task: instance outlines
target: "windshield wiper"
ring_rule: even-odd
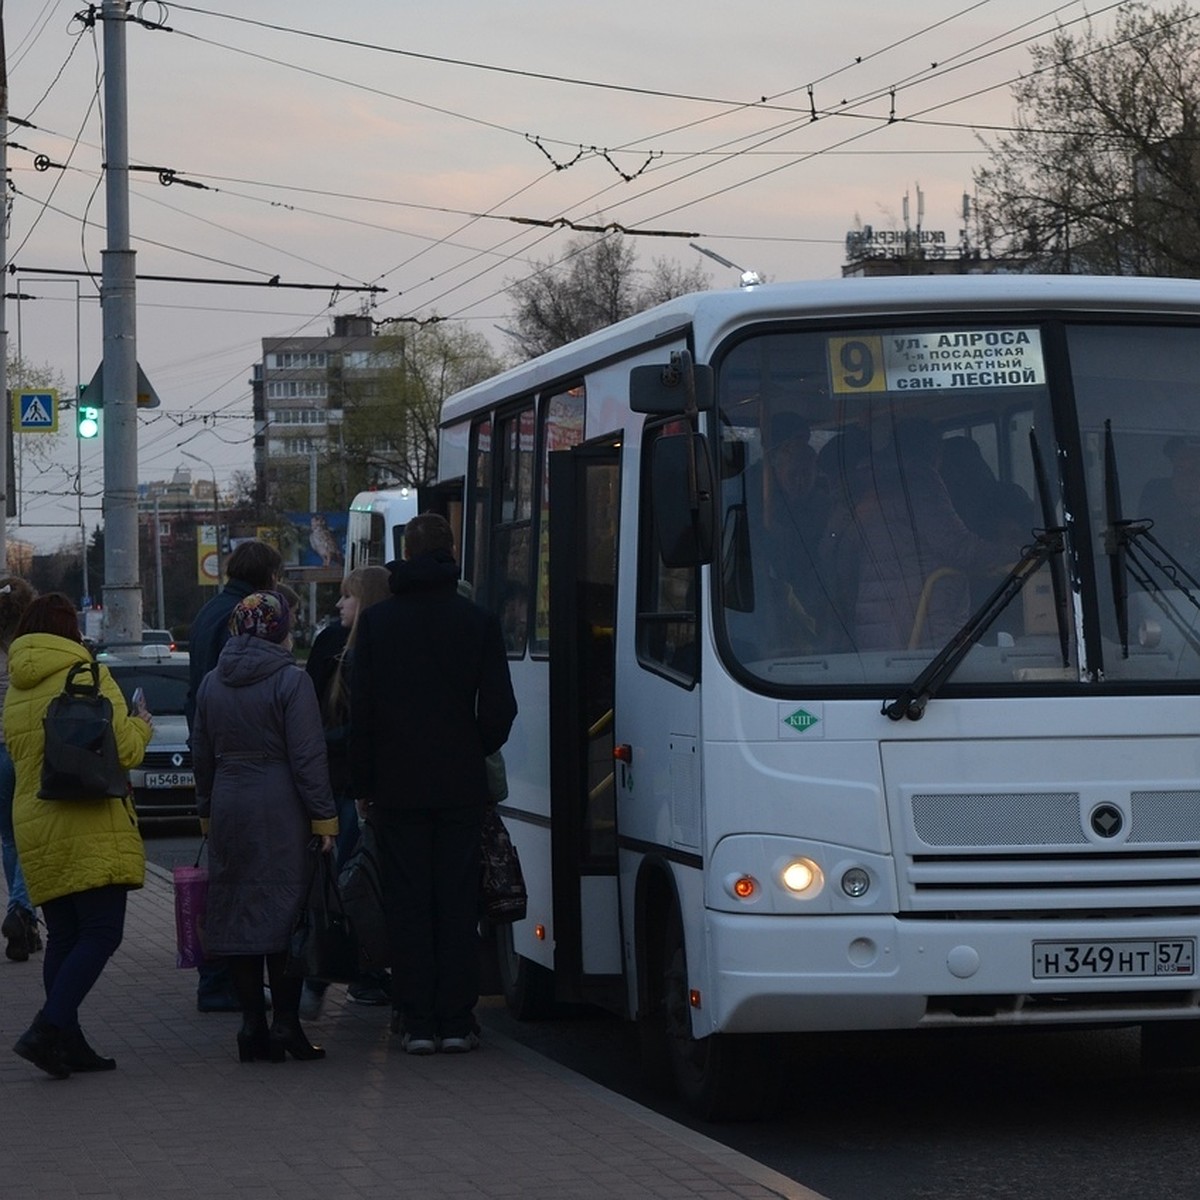
[[[1105,534],[1105,550],[1109,555],[1114,608],[1123,658],[1129,658],[1128,579],[1132,578],[1145,591],[1194,651],[1200,654],[1200,640],[1183,613],[1166,594],[1151,568],[1155,568],[1173,589],[1181,593],[1196,610],[1200,612],[1200,581],[1151,532],[1154,522],[1148,519],[1126,519],[1122,513],[1119,479],[1111,420],[1105,420],[1105,497],[1107,526]]]
[[[1022,555],[988,599],[976,610],[935,656],[917,678],[893,701],[884,703],[881,712],[893,720],[920,720],[928,703],[990,626],[1043,564],[1064,550],[1064,528],[1056,528],[1034,531],[1035,541]]]

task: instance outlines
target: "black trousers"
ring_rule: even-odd
[[[479,990],[478,925],[482,810],[481,806],[438,809],[394,810],[369,817],[375,827],[381,859],[383,897],[392,949],[393,993],[407,1032],[414,1037],[460,1037],[472,1032]]]

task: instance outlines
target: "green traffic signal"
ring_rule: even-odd
[[[76,430],[78,438],[89,439],[97,438],[100,431],[100,409],[92,406],[78,405],[76,416]]]

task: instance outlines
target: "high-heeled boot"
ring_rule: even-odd
[[[228,963],[230,980],[242,1010],[243,1022],[237,1036],[239,1062],[265,1061],[272,1059],[262,985],[263,962],[261,956],[230,956]]]
[[[300,1024],[297,1013],[279,1012],[277,1008],[269,1033],[270,1056],[272,1062],[283,1062],[287,1053],[291,1054],[294,1059],[305,1061],[325,1058],[325,1051],[323,1047],[310,1043]]]
[[[62,1030],[48,1021],[40,1010],[30,1026],[15,1043],[13,1049],[19,1055],[55,1078],[68,1078],[72,1070],[67,1063]]]

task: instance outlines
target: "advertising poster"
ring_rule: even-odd
[[[292,512],[283,514],[291,530],[290,546],[283,550],[285,561],[288,565],[301,567],[340,568],[344,565],[347,522],[347,511],[318,513]]]

